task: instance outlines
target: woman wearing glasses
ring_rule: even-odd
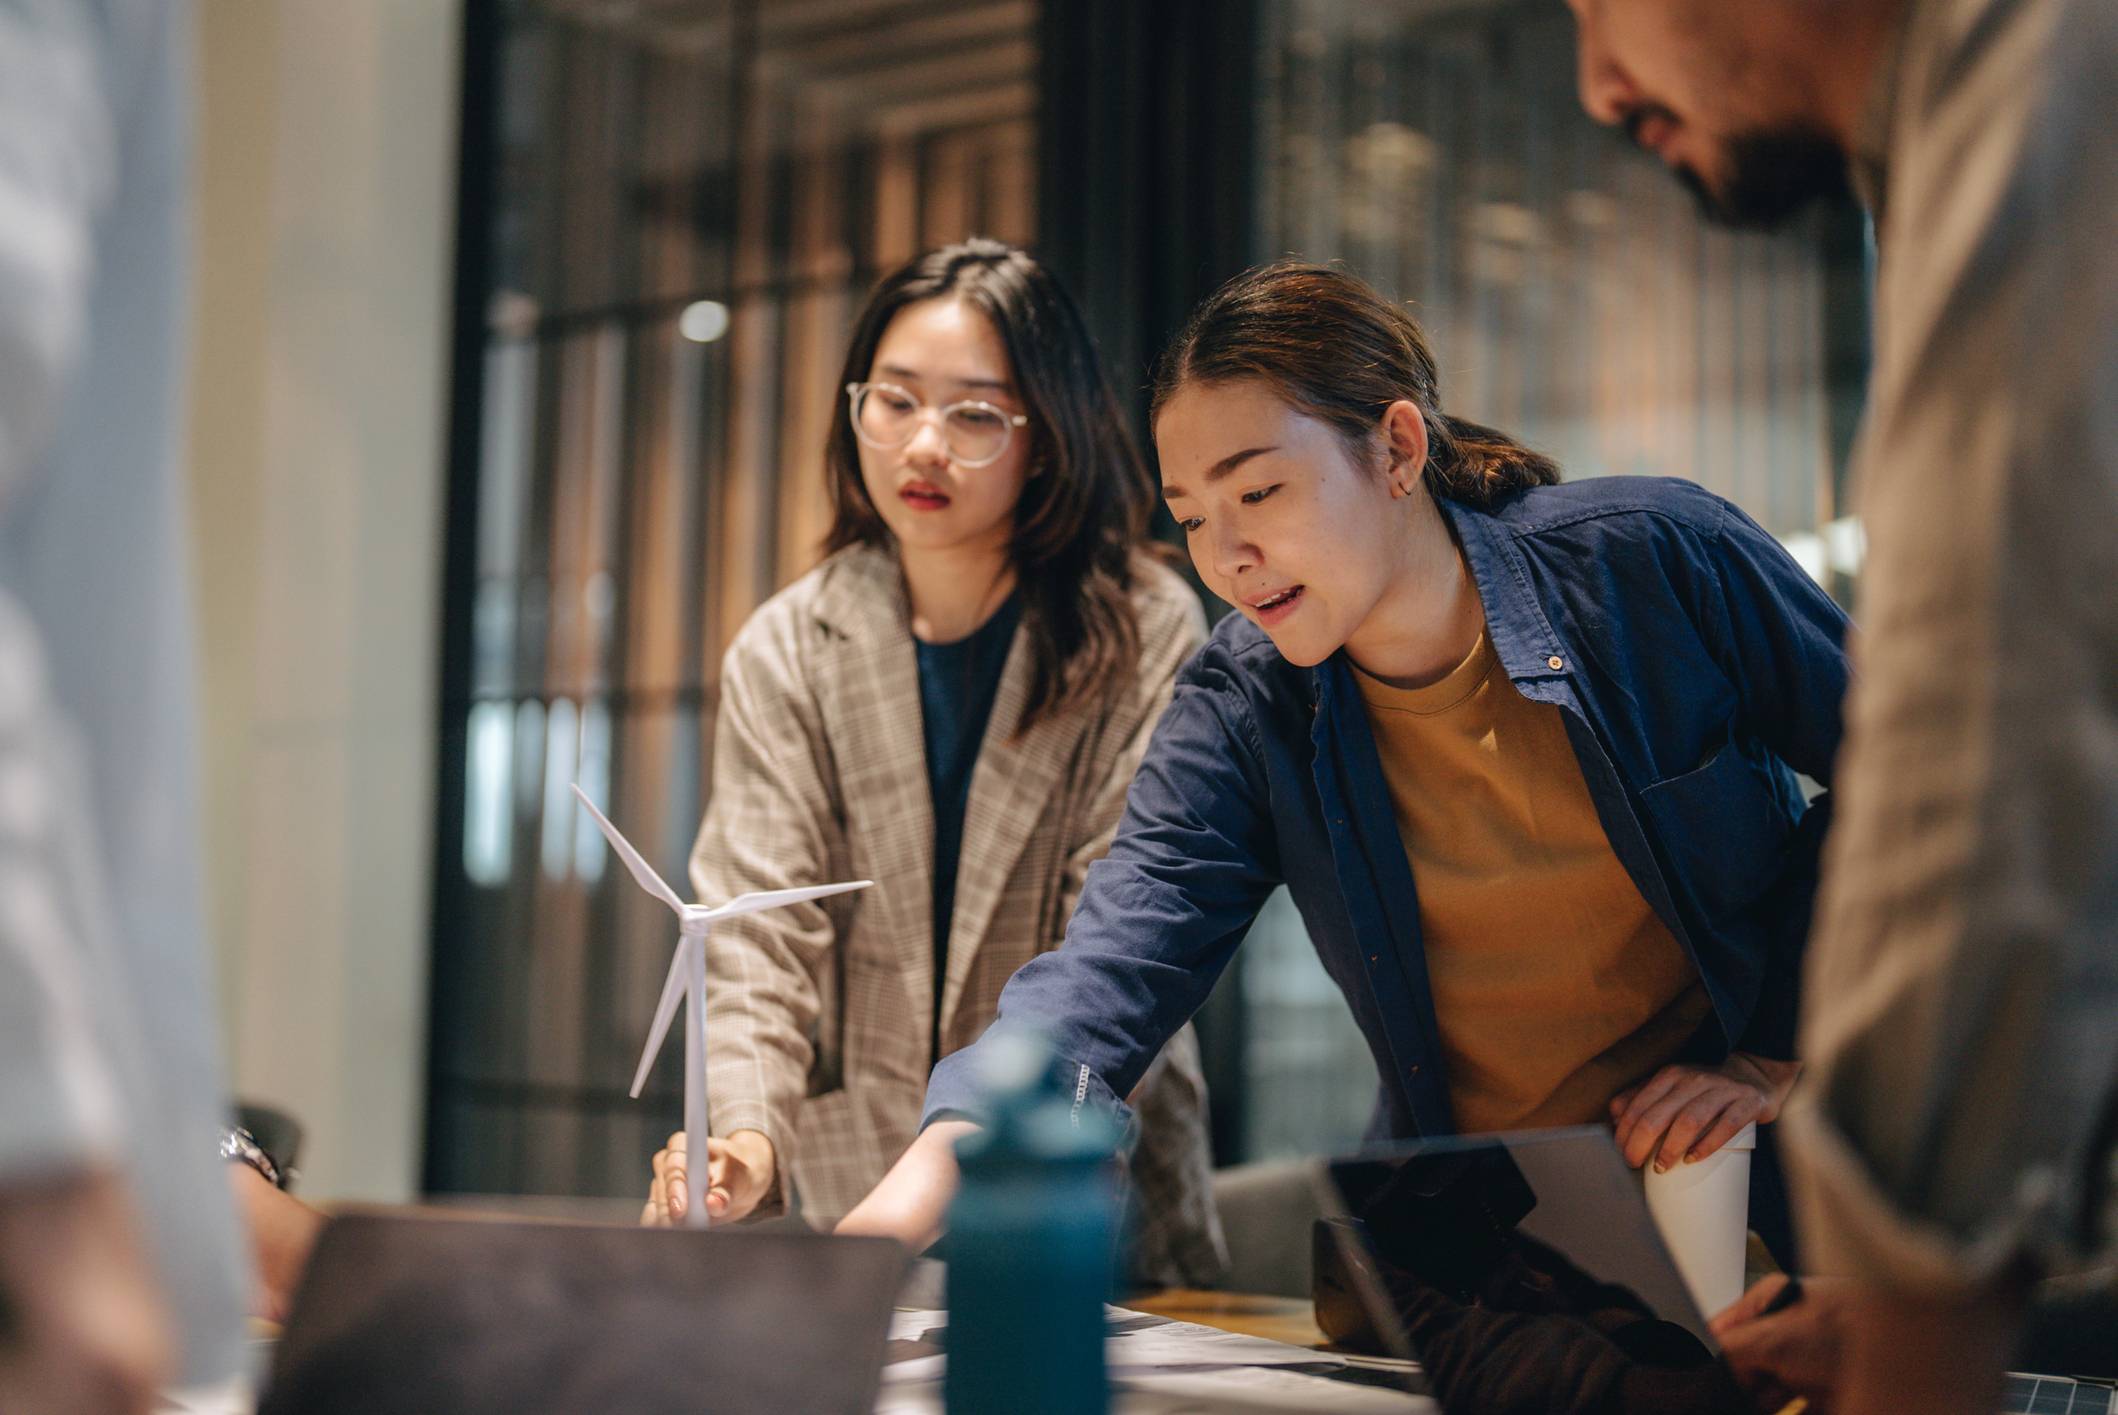
[[[1106,849],[1147,736],[1204,629],[1196,595],[1141,548],[1154,493],[1077,311],[1048,272],[1023,251],[977,239],[926,254],[883,281],[856,322],[825,462],[835,513],[823,564],[762,607],[737,636],[722,667],[711,797],[690,865],[700,899],[844,878],[874,878],[876,889],[720,925],[709,942],[709,1215],[735,1219],[794,1199],[808,1220],[828,1225],[862,1197],[913,1139],[933,1062],[973,1040],[992,1019],[1001,985],[1023,962],[1060,941],[1088,864]],[[1183,1035],[1135,1090],[1144,1125],[1133,1165],[1139,1219],[1129,1261],[1140,1282],[1198,1284],[1216,1278],[1225,1258],[1210,1201],[1203,1090],[1194,1042]],[[680,1135],[656,1159],[648,1222],[681,1214],[687,1147]]]

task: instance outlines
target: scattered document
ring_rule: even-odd
[[[216,1386],[164,1391],[154,1407],[155,1415],[254,1415],[255,1397],[250,1382],[246,1379],[239,1378]]]
[[[1439,1415],[1434,1402],[1382,1383],[1331,1379],[1355,1366],[1370,1370],[1380,1364],[1116,1307],[1107,1307],[1107,1359],[1116,1410],[1124,1415],[1165,1415],[1192,1410],[1315,1411],[1330,1415]],[[945,1365],[946,1312],[932,1309],[899,1309],[890,1330],[878,1415],[910,1415],[941,1410],[941,1383]],[[1390,1363],[1400,1375],[1410,1373],[1410,1363]]]

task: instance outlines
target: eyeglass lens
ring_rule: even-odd
[[[991,405],[966,401],[943,409],[942,430],[944,444],[953,459],[974,466],[997,459],[1006,448],[1013,428],[1007,415]],[[889,385],[875,384],[859,389],[854,398],[853,422],[862,439],[880,447],[899,447],[912,440],[921,421],[924,405],[904,391]]]

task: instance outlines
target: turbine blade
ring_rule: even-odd
[[[651,895],[661,900],[681,916],[686,906],[622,834],[597,808],[576,783],[572,788],[574,794],[596,822],[601,831],[641,887]]]
[[[862,880],[799,888],[745,893],[719,906],[703,912],[703,918],[714,919],[736,916],[790,905],[828,896],[871,887],[874,881]]]
[[[631,1098],[638,1098],[674,1018],[677,1006],[683,995],[685,984],[683,969],[686,941],[681,939],[673,952],[671,964],[650,1031],[630,1092]]]

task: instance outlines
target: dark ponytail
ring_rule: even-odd
[[[1230,281],[1200,306],[1162,357],[1154,379],[1152,409],[1155,416],[1183,386],[1249,379],[1264,381],[1295,407],[1333,427],[1358,458],[1372,457],[1382,413],[1394,402],[1409,401],[1420,409],[1430,445],[1424,476],[1434,494],[1483,508],[1527,487],[1555,484],[1562,478],[1557,464],[1494,429],[1442,413],[1436,361],[1416,320],[1355,276],[1328,266],[1287,262],[1254,269]]]

